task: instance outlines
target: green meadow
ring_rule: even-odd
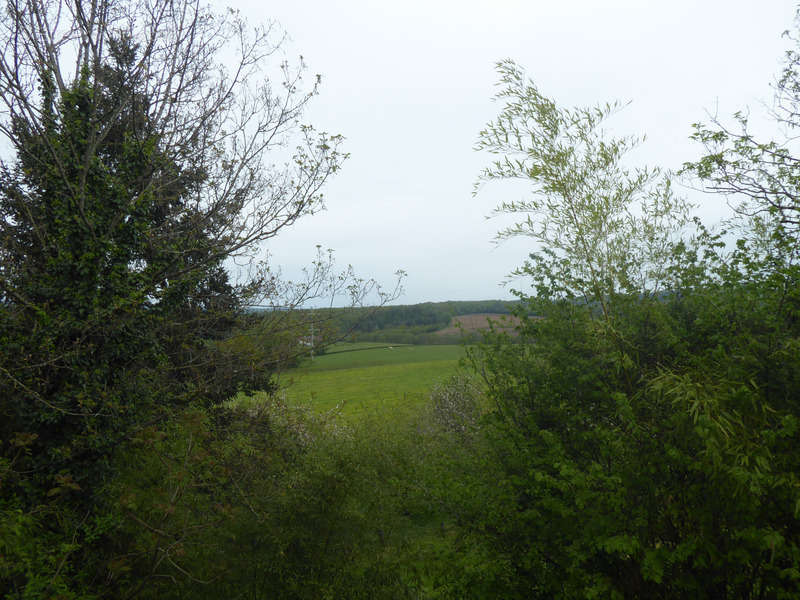
[[[346,419],[372,414],[403,413],[424,403],[432,386],[446,379],[457,370],[460,360],[464,355],[464,347],[457,345],[397,345],[366,343],[341,343],[330,347],[326,353],[307,360],[297,368],[282,373],[278,380],[279,396],[292,406],[305,406],[317,412],[337,411]],[[240,398],[240,402],[259,402],[264,398],[257,393],[251,400]]]

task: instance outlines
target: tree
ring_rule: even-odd
[[[624,311],[619,300],[639,296],[653,298],[668,287],[670,252],[689,216],[686,202],[672,193],[670,180],[657,169],[625,167],[624,156],[642,140],[633,136],[610,138],[603,128],[608,118],[622,107],[617,103],[571,109],[560,108],[552,99],[545,97],[513,61],[507,60],[497,64],[502,89],[496,97],[506,102],[499,116],[480,133],[477,148],[501,156],[481,173],[480,181],[522,179],[533,186],[530,194],[525,200],[502,203],[494,212],[526,215],[524,220],[498,233],[499,240],[513,236],[529,236],[539,247],[515,274],[532,278],[539,299],[576,301],[592,313],[596,307],[601,315],[599,323],[616,349],[618,368],[625,370],[637,349],[616,323]]]
[[[800,124],[800,40],[795,32],[786,31],[783,35],[795,45],[786,51],[783,68],[774,85],[774,99],[771,114],[774,122],[784,130],[785,137],[782,141],[760,140],[751,131],[748,112],[740,111],[734,115],[735,126],[727,126],[715,116],[710,126],[703,123],[695,123],[692,139],[703,145],[706,154],[699,161],[685,163],[683,173],[696,175],[707,190],[735,197],[737,211],[743,215],[773,220],[787,233],[796,237],[800,228],[800,162],[795,147],[796,131]],[[800,18],[800,11],[796,16],[796,23]]]
[[[642,140],[635,137],[610,138],[603,129],[606,120],[623,107],[618,102],[587,108],[564,109],[542,94],[513,61],[506,60],[497,64],[502,89],[496,97],[506,102],[500,115],[479,134],[478,148],[501,156],[481,173],[481,181],[520,179],[533,185],[531,193],[525,200],[502,203],[494,212],[527,215],[522,221],[500,232],[498,239],[524,235],[534,240],[550,261],[548,269],[558,264],[559,293],[603,304],[608,295],[652,291],[662,284],[665,277],[662,266],[676,230],[685,223],[687,205],[671,193],[670,182],[658,169],[628,169],[623,164],[623,157]],[[536,268],[530,261],[517,274],[533,275]]]
[[[264,264],[251,263],[250,276],[232,283],[227,269],[233,259],[253,259],[260,246],[302,217],[323,208],[322,186],[346,157],[339,149],[341,140],[299,123],[304,107],[317,92],[319,77],[305,88],[302,68],[280,64],[276,86],[268,72],[281,40],[276,26],[250,28],[236,12],[214,13],[197,1],[135,0],[19,0],[6,3],[0,30],[0,93],[3,108],[0,131],[15,155],[0,165],[0,431],[0,528],[5,534],[0,577],[3,594],[32,597],[60,594],[114,594],[113,582],[104,576],[104,544],[112,546],[119,515],[104,490],[114,475],[115,456],[138,431],[169,419],[183,406],[217,404],[241,388],[268,387],[271,365],[241,368],[242,353],[232,341],[246,304],[274,298],[281,284]],[[319,261],[296,293],[299,297],[324,285],[347,287],[357,296],[365,283],[346,278],[327,283],[332,263]]]
[[[732,598],[791,597],[799,592],[795,577],[800,547],[796,486],[799,463],[787,443],[799,425],[796,340],[798,335],[797,268],[790,252],[763,253],[746,238],[729,254],[721,237],[698,225],[694,238],[682,239],[687,207],[647,170],[627,171],[620,161],[631,141],[604,138],[599,124],[614,108],[564,110],[540,93],[512,62],[499,64],[505,107],[481,135],[479,146],[501,155],[483,178],[523,177],[534,185],[532,200],[500,205],[500,211],[533,213],[523,222],[500,235],[529,235],[541,245],[519,273],[533,277],[536,295],[523,298],[517,345],[503,334],[491,334],[471,358],[484,377],[494,408],[483,422],[496,475],[482,488],[485,507],[468,513],[469,537],[492,545],[498,561],[511,566],[505,597]]]

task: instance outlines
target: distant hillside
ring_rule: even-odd
[[[469,314],[456,316],[452,318],[448,327],[434,332],[439,336],[456,336],[464,334],[468,334],[489,329],[490,325],[490,321],[494,322],[495,328],[500,331],[504,331],[510,334],[514,334],[514,327],[519,324],[519,319],[508,314],[502,313],[480,313],[476,314]]]
[[[307,321],[314,324],[314,332],[317,348],[338,340],[408,344],[450,344],[463,342],[464,333],[474,333],[488,328],[487,319],[498,320],[510,316],[511,311],[518,305],[518,301],[482,300],[478,301],[460,301],[432,302],[408,305],[373,307],[310,309]],[[256,309],[252,311],[266,318],[274,318],[280,313],[273,311]],[[311,330],[310,325],[306,325],[307,332],[300,343],[310,343]]]
[[[377,308],[343,309],[336,319],[343,328],[356,332],[370,332],[401,327],[427,327],[430,332],[448,327],[453,317],[474,314],[509,314],[516,302],[496,300],[483,300],[481,301],[453,301],[408,305],[388,306]]]
[[[454,301],[373,308],[343,309],[330,309],[330,322],[334,329],[351,340],[419,344],[437,344],[458,343],[463,339],[464,331],[473,333],[479,330],[488,328],[487,318],[498,319],[508,315],[517,303],[498,300],[484,300],[482,301]],[[457,328],[457,322],[462,322],[463,330]]]

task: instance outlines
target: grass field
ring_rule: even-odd
[[[404,411],[419,406],[426,401],[431,387],[455,372],[464,353],[463,346],[439,345],[393,345],[369,343],[342,344],[332,346],[327,353],[282,374],[278,382],[281,388],[280,395],[291,405],[304,405],[321,412],[336,410],[346,418],[390,412]],[[260,400],[257,394],[252,400]]]
[[[458,361],[463,355],[463,347],[459,345],[394,345],[385,343],[363,342],[361,343],[341,343],[331,346],[324,355],[315,357],[313,361],[307,360],[293,372],[309,372],[353,368],[441,361]]]

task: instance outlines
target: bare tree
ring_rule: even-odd
[[[201,172],[204,184],[196,186],[186,200],[195,227],[210,227],[214,233],[214,251],[206,254],[205,262],[249,252],[301,217],[322,208],[322,184],[341,166],[340,137],[326,135],[300,123],[301,112],[317,91],[319,76],[307,87],[303,81],[304,65],[294,68],[284,61],[280,64],[281,81],[277,86],[266,76],[283,40],[276,25],[250,28],[236,12],[210,13],[199,1],[175,2],[164,0],[11,0],[2,22],[0,68],[0,101],[3,107],[0,131],[19,154],[28,151],[14,127],[21,120],[44,141],[48,111],[42,92],[43,81],[52,81],[56,91],[51,102],[59,102],[82,77],[95,86],[104,81],[103,71],[125,42],[136,57],[126,64],[113,107],[86,106],[95,127],[77,158],[87,174],[89,163],[101,148],[123,112],[135,101],[134,94],[141,98],[149,130],[176,166],[174,173]],[[108,223],[109,227],[123,219],[144,194],[162,192],[176,182],[153,170]],[[60,153],[51,148],[50,157],[64,174],[63,183],[71,190],[82,215],[88,198],[87,181],[68,175]],[[285,150],[297,133],[300,141],[293,153]],[[182,269],[203,267],[201,262],[187,268],[185,261],[174,261]],[[274,164],[276,150],[286,164]],[[92,231],[97,225],[86,218],[85,226]],[[153,231],[155,237],[167,231]]]
[[[683,173],[698,176],[705,190],[725,194],[735,199],[734,209],[741,215],[774,222],[785,232],[795,237],[800,231],[800,159],[797,152],[797,131],[800,126],[800,42],[794,33],[787,31],[783,35],[795,46],[785,52],[783,69],[774,83],[773,106],[769,112],[774,122],[782,129],[783,139],[777,141],[761,139],[753,132],[747,110],[735,113],[733,126],[727,125],[714,114],[709,125],[695,123],[692,138],[704,146],[705,156],[696,162],[683,164]],[[795,19],[795,28],[800,22],[800,11]]]

